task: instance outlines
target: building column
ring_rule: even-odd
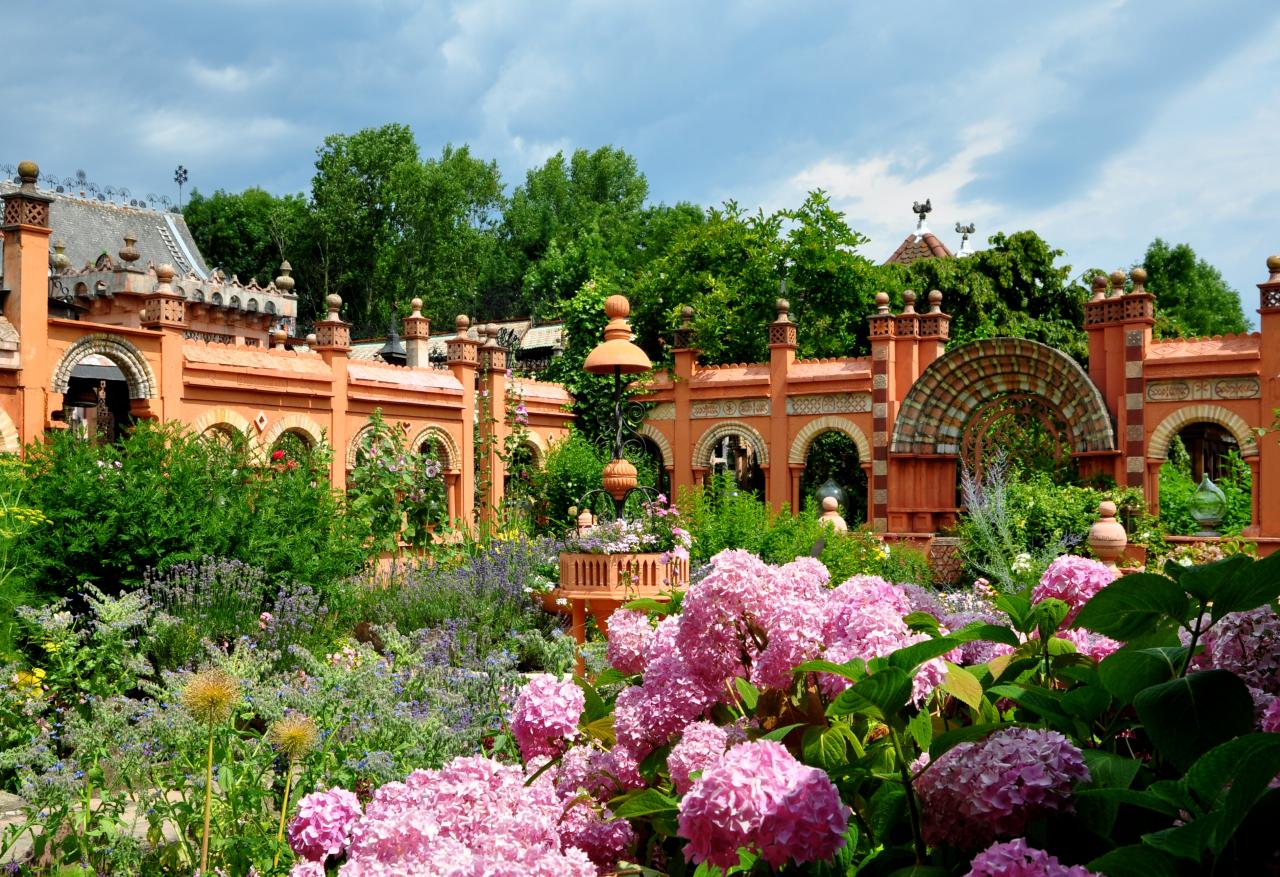
[[[874,530],[884,533],[888,526],[888,477],[887,473],[889,458],[889,378],[894,369],[894,319],[889,310],[889,296],[883,292],[877,292],[876,297],[877,312],[869,318],[872,355],[872,417],[873,425],[870,491],[869,517]]]
[[[682,487],[701,487],[701,478],[697,477],[694,468],[698,463],[692,460],[691,381],[697,368],[698,350],[693,346],[692,307],[686,306],[682,310],[682,325],[674,332],[673,347],[673,401],[674,411],[672,445],[673,460],[671,486],[673,500],[678,496]]]
[[[487,490],[483,500],[486,506],[481,510],[485,520],[491,524],[497,523],[499,510],[505,498],[505,444],[511,430],[506,418],[507,369],[507,352],[497,341],[498,327],[488,323],[483,330],[486,339],[479,352],[484,385],[485,400],[480,403],[482,422],[485,428],[484,441],[487,449],[483,460],[479,461],[487,481]]]
[[[789,301],[779,298],[776,302],[777,319],[769,325],[770,375],[769,387],[770,397],[770,416],[768,437],[770,465],[766,485],[766,497],[775,512],[780,512],[783,506],[792,503],[797,490],[793,489],[791,474],[787,460],[789,455],[787,401],[790,368],[796,359],[797,339],[797,326],[789,319]],[[799,512],[799,506],[792,506],[793,512]]]
[[[340,318],[341,297],[332,293],[326,297],[328,312],[324,320],[317,321],[315,328],[316,340],[315,348],[331,370],[330,443],[333,450],[331,466],[331,481],[335,489],[346,490],[346,450],[349,439],[347,425],[348,395],[348,377],[347,368],[349,353],[351,349],[350,326]]]
[[[458,315],[455,321],[456,336],[447,342],[447,365],[462,387],[461,426],[457,516],[463,520],[468,527],[474,526],[476,461],[475,456],[475,438],[478,415],[477,402],[476,374],[479,363],[478,356],[479,342],[469,337],[470,319],[464,315]]]
[[[2,230],[4,237],[4,278],[9,291],[2,311],[19,335],[16,424],[23,445],[42,438],[49,418],[48,401],[55,362],[49,357],[48,307],[50,210],[53,197],[36,191],[39,169],[35,162],[23,161],[18,166],[20,188],[4,197]]]

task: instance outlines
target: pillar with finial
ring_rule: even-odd
[[[320,351],[341,351],[345,353],[351,349],[350,332],[350,325],[341,319],[340,312],[342,301],[341,297],[335,293],[330,293],[326,298],[327,313],[324,319],[316,322],[316,332],[317,340],[316,349]]]
[[[461,459],[454,503],[458,517],[469,523],[474,521],[475,505],[475,473],[476,469],[475,446],[478,397],[477,376],[480,342],[470,336],[471,321],[467,316],[459,314],[455,320],[455,335],[446,342],[448,368],[460,385],[462,394],[462,404],[459,441]]]
[[[19,411],[14,412],[22,444],[42,438],[46,423],[46,411],[60,409],[61,399],[48,399],[55,361],[49,348],[49,267],[50,209],[53,197],[37,190],[36,184],[41,171],[34,161],[23,161],[18,164],[19,189],[3,194],[3,277],[7,295],[0,295],[0,307],[19,335],[18,350],[5,361],[21,367],[19,386]]]
[[[695,484],[694,472],[692,464],[691,382],[697,366],[696,334],[693,323],[695,311],[692,306],[686,305],[681,308],[680,321],[673,338],[673,379],[672,388],[674,412],[672,423],[673,464],[670,471],[672,490],[676,492],[683,488],[692,488]]]
[[[430,321],[422,312],[423,301],[419,298],[414,298],[411,302],[411,314],[404,319],[404,341],[407,359],[406,364],[411,368],[426,368],[430,366],[429,353]]]
[[[484,399],[479,403],[485,412],[480,422],[486,451],[485,458],[480,461],[486,490],[485,506],[482,510],[486,523],[493,524],[497,522],[498,514],[505,497],[505,465],[503,453],[511,428],[507,421],[506,402],[508,384],[506,350],[498,341],[499,327],[494,323],[483,325],[481,331],[484,341],[479,351],[481,378],[484,389]]]
[[[880,290],[875,297],[876,310],[869,318],[870,327],[872,388],[872,455],[871,500],[869,504],[870,520],[876,530],[882,532],[887,529],[888,513],[888,483],[890,383],[897,370],[894,330],[895,317],[890,312],[890,298],[886,292]]]
[[[1274,536],[1280,533],[1280,489],[1263,489],[1263,485],[1280,483],[1280,443],[1269,437],[1256,441],[1257,453],[1245,456],[1253,477],[1253,512],[1251,526],[1244,531],[1245,535],[1260,536]],[[1256,285],[1259,292],[1258,305],[1260,337],[1259,350],[1259,374],[1269,376],[1280,375],[1280,254],[1273,254],[1264,261],[1268,279]],[[1274,378],[1262,381],[1259,409],[1263,412],[1280,411],[1280,381]]]
[[[789,317],[790,304],[787,299],[781,297],[776,300],[776,318],[768,327],[770,357],[769,402],[771,415],[766,432],[770,462],[767,473],[767,498],[773,508],[779,509],[784,505],[799,509],[800,478],[804,466],[793,467],[790,463],[784,464],[788,457],[788,419],[785,415],[791,372],[796,359],[798,340],[797,324]],[[780,286],[780,291],[785,291],[785,280]]]
[[[153,290],[145,297],[141,317],[141,324],[144,328],[157,329],[174,326],[180,330],[186,326],[185,311],[186,300],[184,296],[174,290],[172,282],[176,272],[173,266],[166,263],[155,268],[156,281]]]
[[[927,368],[944,353],[946,344],[949,339],[949,326],[950,316],[942,311],[943,293],[933,288],[927,295],[927,311],[920,316],[918,323],[920,342],[919,340],[918,366],[921,371]]]
[[[292,266],[288,260],[283,260],[280,266],[280,273],[274,280],[274,285],[282,300],[278,315],[287,335],[296,331],[297,306],[297,295],[295,291],[296,282],[292,275]]]
[[[329,439],[335,449],[345,449],[349,440],[351,428],[347,421],[348,401],[348,359],[351,348],[350,325],[341,318],[342,299],[337,293],[330,293],[325,298],[327,311],[325,318],[316,322],[315,327],[316,341],[313,347],[330,367],[331,381]],[[336,453],[332,455],[330,479],[336,488],[345,489],[347,476],[346,457],[345,453]]]
[[[154,287],[143,299],[141,314],[141,326],[160,332],[160,363],[157,373],[159,386],[155,388],[157,399],[134,399],[130,401],[131,413],[136,417],[154,417],[162,419],[175,419],[182,406],[184,356],[183,351],[183,332],[186,327],[186,298],[174,289],[172,284],[176,271],[171,264],[161,264],[154,269]]]

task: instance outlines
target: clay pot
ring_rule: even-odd
[[[638,475],[635,466],[625,459],[614,459],[605,465],[602,479],[604,490],[611,495],[614,499],[619,501],[625,498],[628,492],[636,487],[638,483]]]

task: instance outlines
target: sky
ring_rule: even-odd
[[[326,136],[397,121],[411,126],[425,158],[451,143],[498,162],[509,191],[555,151],[614,145],[634,155],[656,201],[715,205],[729,199],[766,210],[798,206],[810,189],[824,188],[852,226],[871,239],[862,252],[883,260],[914,227],[913,201],[932,200],[931,229],[956,250],[955,222],[975,223],[979,248],[992,232],[1035,228],[1078,271],[1132,266],[1154,237],[1189,243],[1239,291],[1252,321],[1266,256],[1280,251],[1280,2],[1152,2],[840,2],[836,0],[245,0],[142,2],[138,0],[0,0],[4,37],[0,50],[0,166],[30,158],[59,178],[83,170],[95,183],[178,198],[172,170],[181,163],[201,192],[258,186],[278,194],[309,191],[317,147]]]

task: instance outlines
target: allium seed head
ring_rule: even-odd
[[[315,747],[319,738],[319,730],[313,719],[300,713],[293,713],[273,723],[268,731],[267,738],[270,743],[291,760],[295,760],[303,756]]]
[[[222,670],[212,669],[195,674],[183,689],[181,695],[182,704],[195,718],[210,724],[218,723],[228,718],[233,708],[240,698],[240,686],[238,680]]]

